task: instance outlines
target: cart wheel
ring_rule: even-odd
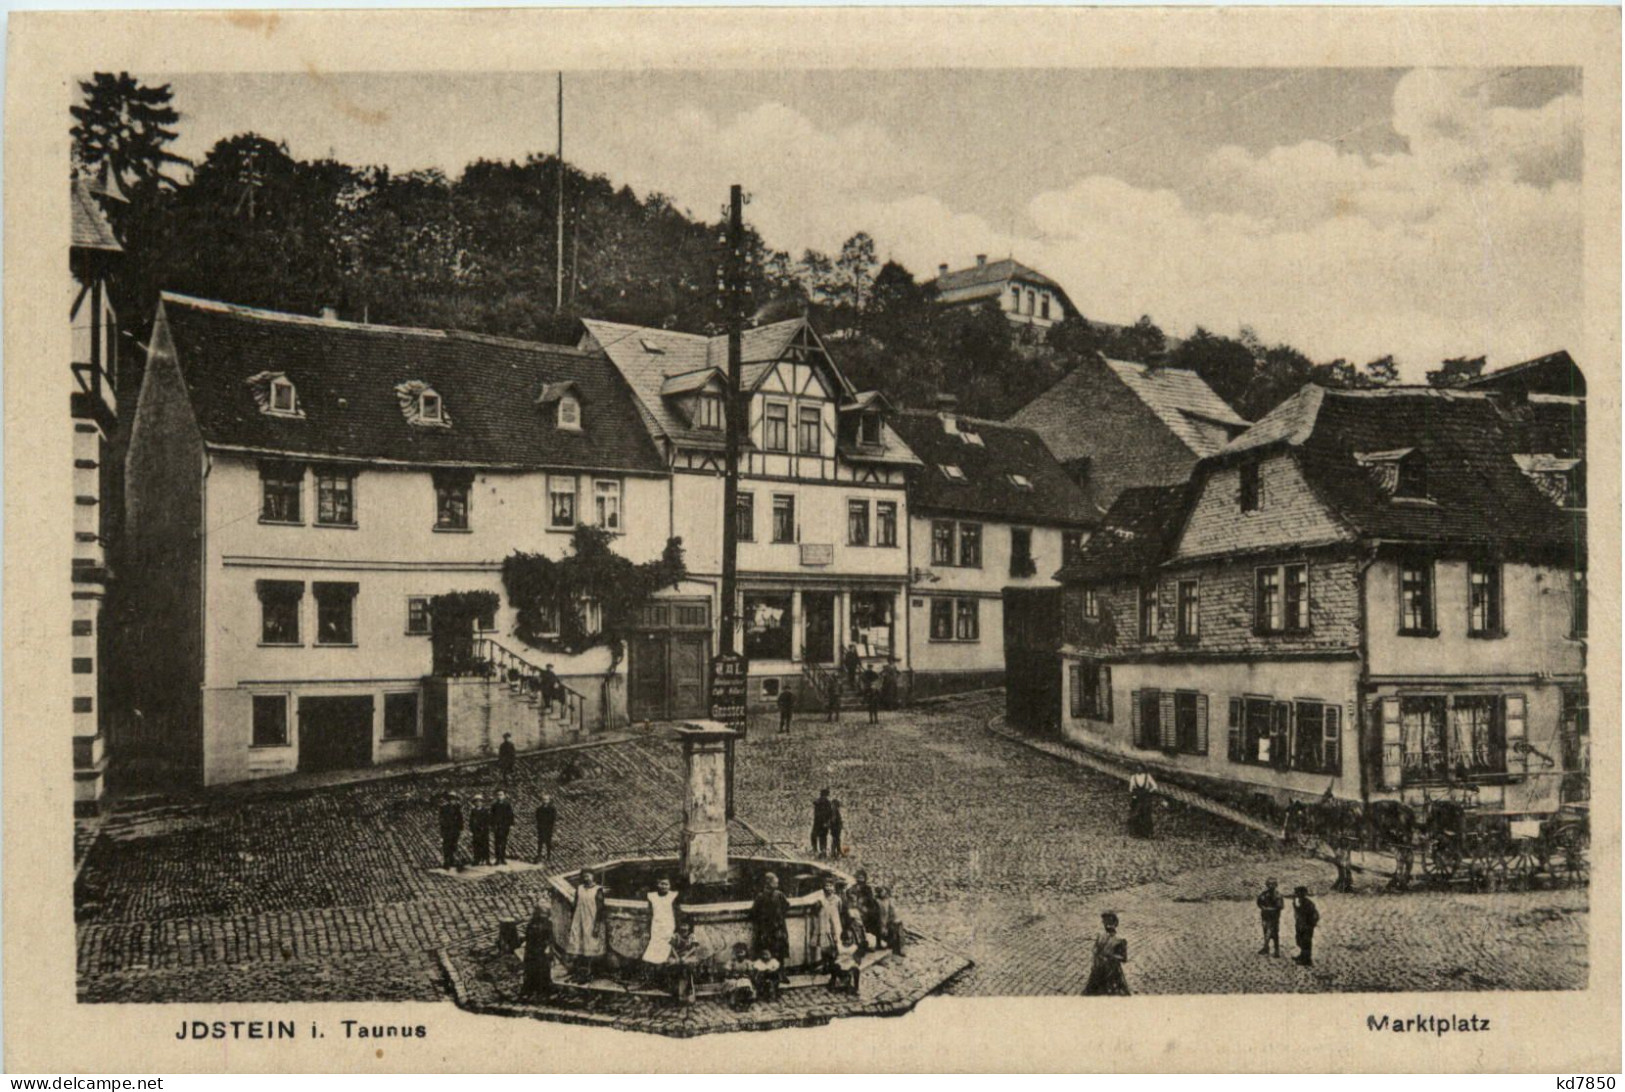
[[[1447,843],[1437,843],[1425,850],[1423,864],[1425,874],[1435,886],[1445,887],[1450,885],[1461,866],[1461,855],[1459,849]]]

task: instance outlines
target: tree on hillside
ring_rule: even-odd
[[[1048,329],[1044,342],[1055,351],[1081,359],[1089,357],[1101,351],[1105,341],[1100,330],[1081,315],[1072,313]]]
[[[117,74],[96,73],[91,80],[79,82],[83,102],[69,108],[75,123],[70,129],[76,161],[89,169],[105,168],[127,193],[149,184],[170,188],[179,184],[164,168],[188,165],[188,161],[167,149],[179,134],[172,128],[180,118],[172,103],[172,85],[147,86],[124,71]]]
[[[1195,371],[1223,400],[1245,415],[1239,407],[1247,401],[1245,397],[1254,379],[1258,364],[1252,352],[1239,340],[1217,335],[1199,326],[1191,336],[1181,343],[1169,360],[1171,366]]]
[[[874,241],[868,233],[860,231],[849,238],[843,245],[839,256],[836,260],[831,281],[836,305],[850,311],[854,317],[860,321],[868,305],[871,286],[875,278],[876,252]]]
[[[1398,366],[1393,355],[1388,354],[1368,362],[1362,369],[1363,378],[1373,386],[1386,386],[1399,384]]]
[[[1432,387],[1460,387],[1481,374],[1486,363],[1486,357],[1480,356],[1473,358],[1460,357],[1444,360],[1439,369],[1426,372],[1426,381]]]
[[[1315,366],[1309,357],[1292,346],[1281,344],[1266,348],[1258,359],[1254,374],[1238,404],[1232,403],[1237,412],[1250,420],[1258,420],[1313,379]]]
[[[1106,337],[1100,351],[1108,358],[1141,363],[1156,363],[1164,357],[1167,347],[1165,334],[1152,320],[1149,315],[1143,315],[1133,326],[1116,329]]]

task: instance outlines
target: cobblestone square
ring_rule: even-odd
[[[1588,902],[1584,888],[1495,894],[1328,894],[1333,868],[1289,853],[1263,836],[1191,809],[1164,809],[1153,841],[1124,833],[1125,790],[1115,779],[1040,754],[985,730],[1001,701],[986,695],[882,716],[882,722],[798,720],[787,737],[759,725],[739,748],[734,845],[745,854],[808,856],[811,800],[825,786],[842,801],[849,854],[841,864],[891,886],[907,925],[975,964],[949,984],[950,993],[985,996],[1077,993],[1085,980],[1100,910],[1116,910],[1130,946],[1129,985],[1141,993],[1581,988],[1587,979]],[[473,881],[440,875],[433,801],[445,788],[488,792],[499,784],[495,767],[487,764],[287,792],[242,792],[122,803],[79,840],[88,844],[77,882],[79,997],[86,1001],[444,999],[449,995],[437,951],[490,942],[500,918],[522,918],[543,890],[547,869],[497,870]],[[542,791],[552,792],[560,812],[552,871],[608,858],[673,850],[680,815],[677,746],[659,730],[582,750],[523,756],[510,788],[520,814],[509,853],[528,860],[536,851],[528,814]],[[1259,955],[1254,892],[1273,874],[1284,887],[1309,884],[1323,913],[1313,970]],[[571,785],[557,783],[567,755],[587,774]]]

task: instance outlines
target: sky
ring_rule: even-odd
[[[718,219],[734,181],[751,195],[746,217],[776,249],[834,251],[859,229],[922,280],[985,255],[1016,258],[1058,280],[1087,317],[1124,324],[1148,313],[1172,335],[1200,326],[1232,336],[1248,325],[1267,343],[1291,343],[1319,361],[1396,355],[1408,380],[1446,357],[1488,355],[1492,367],[1579,345],[1582,312],[1581,83],[1576,69],[1204,69],[580,72],[565,75],[565,159],[642,192],[661,191],[702,219]],[[517,159],[556,145],[554,73],[472,75],[139,75],[174,86],[183,155],[200,159],[216,141],[248,130],[285,142],[294,156],[457,173],[474,158]]]

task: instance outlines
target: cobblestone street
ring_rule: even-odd
[[[1498,894],[1330,895],[1331,866],[1285,854],[1262,837],[1192,810],[1163,811],[1154,842],[1129,839],[1123,831],[1124,789],[1117,781],[988,734],[982,726],[1000,702],[983,696],[884,717],[882,723],[798,721],[788,738],[758,728],[740,750],[734,844],[744,854],[806,854],[811,800],[826,785],[842,800],[851,854],[843,864],[890,885],[909,925],[976,961],[949,989],[967,995],[1046,994],[1081,990],[1100,910],[1116,910],[1130,945],[1129,982],[1138,993],[1578,988],[1587,980],[1585,890]],[[122,807],[104,821],[82,864],[77,889],[79,988],[83,1000],[438,999],[447,996],[434,950],[493,936],[497,918],[523,916],[544,887],[543,870],[513,870],[465,880],[439,873],[433,801],[443,788],[488,792],[498,784],[493,767],[483,765],[282,794],[226,795]],[[677,746],[658,733],[573,753],[588,776],[559,787],[560,753],[521,758],[512,791],[521,817],[509,850],[516,859],[534,856],[534,832],[525,820],[541,791],[552,791],[561,812],[553,869],[674,848],[679,817]],[[1312,887],[1323,914],[1313,970],[1255,954],[1259,936],[1251,897],[1267,875]]]

